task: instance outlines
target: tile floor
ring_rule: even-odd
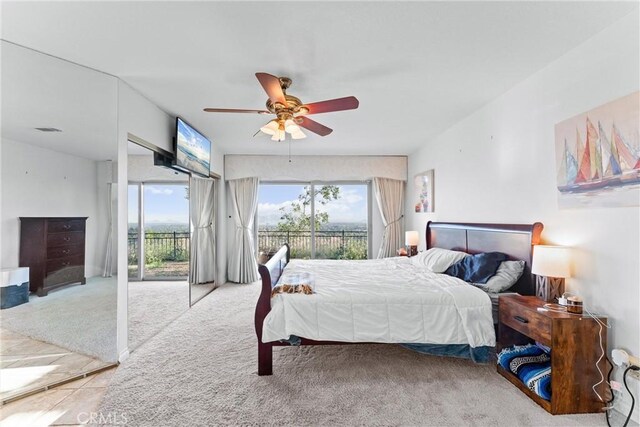
[[[89,371],[102,368],[111,365],[95,358],[81,354],[50,344],[29,338],[29,337],[0,328],[0,400],[4,400],[31,390],[37,389]]]
[[[97,421],[102,414],[97,413],[99,405],[114,372],[116,367],[91,376],[71,382],[18,400],[2,406],[0,418],[0,427],[21,427],[28,426],[32,427],[59,426],[63,425],[70,426],[87,424],[91,421]],[[110,414],[115,417],[121,414]]]

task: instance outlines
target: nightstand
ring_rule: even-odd
[[[599,334],[600,326],[595,320],[587,316],[540,310],[546,302],[534,296],[509,295],[499,297],[498,350],[516,344],[520,345],[536,341],[551,348],[551,401],[544,400],[530,390],[514,375],[498,366],[498,372],[551,414],[591,413],[602,412],[605,403],[599,400],[591,387],[601,380],[595,364],[601,356]],[[604,399],[607,395],[606,386],[603,381],[596,389]],[[602,348],[607,349],[606,337],[607,329],[602,329]],[[606,359],[600,361],[600,370],[606,375],[607,370]],[[608,322],[605,317],[598,317],[604,323]]]

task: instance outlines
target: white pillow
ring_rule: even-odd
[[[417,256],[411,257],[411,260],[414,265],[421,267],[425,267],[436,273],[442,273],[448,269],[452,265],[463,259],[468,255],[467,253],[439,248],[432,248],[424,252],[419,253]]]
[[[513,286],[523,274],[525,263],[524,261],[502,261],[495,275],[490,278],[485,284],[474,283],[473,285],[481,288],[487,292],[498,293],[507,290]]]

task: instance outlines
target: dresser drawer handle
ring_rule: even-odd
[[[65,224],[64,226],[63,224],[63,229],[67,229],[67,230],[71,228],[71,225],[67,224]]]
[[[67,242],[71,240],[71,237],[64,237],[63,240]]]
[[[62,262],[61,265],[64,266],[69,266],[70,262],[66,261],[68,262]]]
[[[69,249],[65,249],[61,252],[64,254],[69,254],[70,252],[70,250]]]
[[[518,321],[518,322],[525,323],[525,324],[529,322],[527,319],[520,316],[514,316],[514,319]]]

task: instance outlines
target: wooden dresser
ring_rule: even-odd
[[[21,217],[19,262],[21,267],[29,267],[30,291],[36,292],[38,296],[46,296],[49,290],[70,284],[77,283],[85,284],[85,233],[87,217]]]
[[[606,398],[608,390],[596,367],[596,362],[605,376],[607,371],[606,359],[599,360],[602,353],[600,345],[600,325],[590,316],[540,310],[546,302],[534,296],[509,295],[499,297],[499,323],[498,350],[514,345],[537,341],[551,348],[551,401],[546,401],[531,391],[514,375],[498,365],[498,372],[551,414],[591,413],[600,412],[606,404],[599,400],[591,387],[600,382],[596,388],[601,397]],[[602,348],[607,349],[607,328],[601,328]],[[604,317],[598,317],[605,325],[608,320]]]

